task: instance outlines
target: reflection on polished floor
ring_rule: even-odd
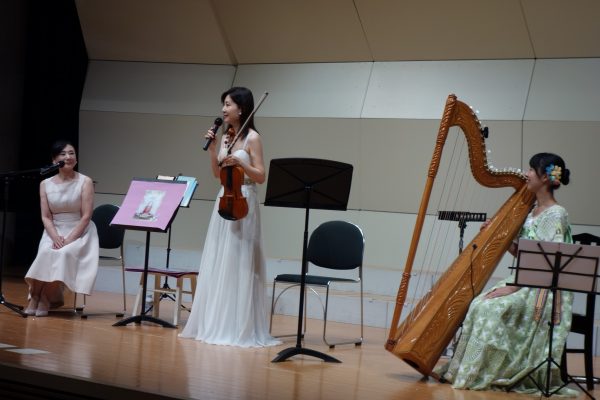
[[[280,350],[295,345],[295,338],[287,339],[283,345],[269,348],[249,349],[210,345],[177,337],[178,330],[148,324],[113,327],[120,302],[118,294],[97,292],[87,300],[87,312],[92,315],[86,319],[81,319],[68,310],[53,313],[47,318],[23,317],[0,305],[0,398],[5,399],[16,393],[29,390],[29,398],[49,398],[44,393],[52,393],[53,398],[82,399],[116,398],[256,399],[452,399],[468,400],[491,399],[531,399],[535,397],[515,393],[460,391],[430,379],[425,382],[418,373],[382,348],[388,334],[385,329],[366,327],[364,344],[360,347],[346,345],[330,350],[321,340],[321,322],[309,319],[304,346],[333,356],[340,360],[340,364],[325,363],[314,357],[296,356],[282,363],[270,362]],[[6,301],[26,305],[26,286],[20,279],[4,278],[3,289]],[[340,338],[354,334],[354,326],[331,323],[327,331]],[[294,332],[298,321],[292,317],[277,317],[276,327]],[[167,320],[172,314],[172,302],[164,299],[161,303],[161,318]],[[579,374],[583,368],[581,359],[573,356],[569,365]],[[187,319],[187,313],[182,312],[182,320]],[[600,395],[600,390],[595,390],[593,395]],[[587,398],[582,392],[578,398]]]

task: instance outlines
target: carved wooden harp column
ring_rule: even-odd
[[[525,177],[518,171],[502,172],[492,170],[488,167],[484,140],[480,123],[471,108],[451,94],[447,99],[429,171],[397,297],[389,335],[385,348],[426,376],[430,375],[441,354],[451,340],[465,316],[472,299],[481,292],[494,270],[520,229],[534,201],[534,195],[526,190]],[[406,299],[412,269],[434,181],[437,174],[442,152],[449,130],[453,126],[459,126],[466,137],[472,174],[477,182],[486,187],[512,187],[516,190],[491,219],[489,226],[478,234],[442,275],[429,293],[417,303],[400,325],[400,318]]]

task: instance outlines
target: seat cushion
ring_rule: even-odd
[[[356,280],[324,276],[306,275],[305,283],[309,285],[315,285],[326,286],[332,282],[346,282],[353,283],[357,282]],[[275,281],[279,282],[283,282],[295,284],[301,284],[301,274],[280,274],[275,277]]]
[[[148,267],[148,273],[151,274],[165,275],[166,276],[177,278],[188,275],[198,275],[198,271],[191,271],[172,269]],[[127,267],[124,271],[133,272],[142,272],[143,274],[144,269],[143,267]]]

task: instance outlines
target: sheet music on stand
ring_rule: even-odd
[[[509,267],[516,270],[514,286],[546,289],[552,292],[552,302],[549,326],[549,341],[546,359],[540,363],[525,376],[506,390],[509,391],[526,378],[531,379],[543,395],[547,397],[557,393],[571,382],[575,383],[586,395],[593,399],[595,398],[579,384],[572,376],[567,374],[568,379],[563,385],[550,392],[551,369],[552,363],[560,370],[560,365],[555,361],[552,355],[552,345],[554,328],[553,317],[556,313],[556,305],[554,300],[558,291],[567,291],[598,294],[598,271],[600,255],[600,246],[594,246],[556,242],[550,242],[520,239],[518,246],[517,267]],[[542,367],[546,368],[546,381],[544,387],[531,376]]]
[[[197,178],[190,176],[186,176],[179,174],[176,176],[164,175],[158,174],[156,180],[167,181],[186,182],[186,188],[182,199],[179,205],[180,208],[189,208],[192,197],[198,185]],[[165,267],[168,271],[170,268],[171,240],[172,228],[172,224],[168,230]],[[166,298],[175,301],[173,295],[165,293],[161,293],[159,300],[160,301]],[[165,276],[165,280],[162,286],[162,289],[171,289],[168,280],[168,276]],[[187,310],[187,306],[181,305],[182,308]],[[147,311],[151,310],[153,306],[151,306]]]
[[[186,188],[185,182],[170,181],[154,179],[134,178],[131,182],[127,193],[119,210],[113,219],[110,225],[135,230],[146,231],[144,263],[141,314],[116,322],[113,326],[123,326],[132,322],[137,323],[145,321],[176,329],[174,325],[160,319],[146,315],[145,298],[146,293],[149,258],[150,238],[150,232],[166,232],[170,227],[176,215],[184,195]]]
[[[600,246],[591,246],[558,242],[543,242],[525,239],[520,239],[518,245],[517,267],[509,267],[516,270],[515,282],[522,286],[551,289],[553,285],[553,280],[557,255],[560,255],[561,259],[568,258],[563,265],[557,266],[560,268],[556,284],[557,289],[585,293],[598,293],[598,275],[600,252]]]
[[[193,195],[198,185],[197,178],[190,176],[185,176],[180,174],[176,176],[164,175],[157,175],[156,180],[174,181],[185,182],[186,184],[186,190],[180,204],[180,207],[188,208],[190,204]]]

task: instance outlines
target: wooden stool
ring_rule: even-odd
[[[196,288],[196,284],[198,272],[170,269],[148,268],[148,275],[154,276],[154,288],[147,287],[147,291],[153,293],[153,317],[159,318],[160,298],[162,294],[174,295],[175,299],[175,304],[173,324],[177,326],[179,321],[180,313],[182,307],[181,300],[183,294],[190,294],[193,300]],[[132,316],[138,315],[138,308],[141,307],[141,300],[143,295],[143,274],[144,268],[129,267],[124,270],[131,272],[141,272],[140,283],[132,313]],[[161,285],[161,276],[176,278],[176,283],[175,288],[163,288]],[[184,289],[184,278],[190,279],[190,291]]]

